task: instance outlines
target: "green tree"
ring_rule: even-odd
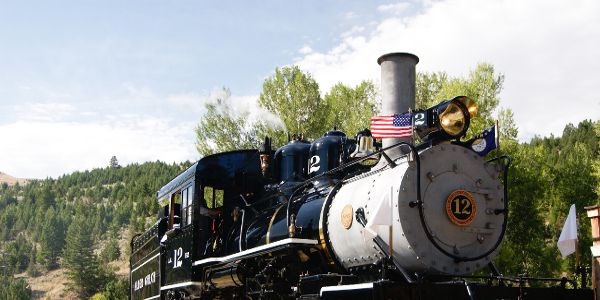
[[[103,299],[112,300],[124,300],[128,298],[129,288],[129,283],[127,279],[116,276],[112,276],[110,280],[106,284],[102,293]]]
[[[595,159],[593,163],[593,174],[596,179],[596,195],[600,197],[600,155],[597,154],[599,153],[595,153]],[[600,137],[600,120],[594,123],[594,128],[596,135]],[[600,204],[600,198],[597,197],[596,202],[598,204]],[[600,148],[600,141],[597,142],[597,147]]]
[[[65,231],[63,223],[52,207],[51,207],[46,211],[39,241],[40,243],[40,260],[48,271],[58,266],[58,258],[60,255],[64,245],[65,235]]]
[[[362,130],[370,127],[370,118],[377,113],[377,91],[375,85],[370,81],[364,81],[353,88],[349,87],[341,83],[334,85],[330,91],[323,97],[328,108],[329,106],[326,122],[329,128],[335,126],[343,130],[349,135],[353,135]]]
[[[268,111],[278,116],[287,132],[295,134],[304,134],[305,137],[313,139],[319,137],[322,133],[328,129],[325,121],[329,107],[325,101],[321,98],[318,85],[311,75],[302,71],[296,66],[288,67],[276,68],[275,74],[264,81],[261,93],[258,100],[259,105]]]
[[[19,234],[15,240],[7,243],[4,248],[4,252],[3,259],[8,271],[18,273],[25,271],[28,267],[29,263],[29,254],[32,250],[32,246],[26,239],[23,234]]]
[[[116,238],[110,238],[108,242],[103,250],[100,255],[103,262],[110,262],[115,260],[119,258],[121,253],[120,252],[119,246],[118,242]]]
[[[248,121],[250,113],[236,111],[231,107],[229,90],[224,89],[216,99],[205,103],[206,112],[196,129],[196,143],[198,152],[203,156],[217,152],[246,148],[256,148],[265,136],[272,137],[274,146],[281,146],[287,142],[287,134],[303,134],[306,138],[314,139],[335,126],[344,130],[347,134],[352,135],[369,126],[370,117],[377,112],[377,95],[376,88],[371,81],[364,81],[353,88],[340,83],[336,84],[324,98],[320,97],[318,85],[308,73],[303,72],[297,67],[276,68],[275,75],[266,79],[258,103],[259,107],[275,115],[282,122],[275,122],[262,119],[252,123]]]
[[[594,161],[599,160],[593,150],[600,140],[600,135],[593,131],[589,121],[583,121],[577,126],[567,125],[561,137],[536,137],[529,143],[518,144],[513,143],[503,149],[514,158],[508,182],[510,203],[509,224],[507,234],[498,261],[499,265],[507,273],[528,272],[533,275],[548,276],[564,274],[574,275],[575,257],[571,256],[565,259],[561,258],[556,247],[556,243],[571,204],[576,204],[578,215],[580,247],[583,262],[589,261],[591,257],[588,250],[591,245],[589,223],[582,208],[597,203],[598,191],[594,189],[598,183],[598,178],[594,176]]]
[[[3,288],[0,288],[0,299],[23,300],[28,300],[32,298],[32,293],[31,289],[27,283],[23,278],[16,279],[9,276],[4,276],[0,275],[0,286]]]
[[[511,143],[513,144],[517,142],[518,129],[514,120],[514,115],[511,109],[504,108],[500,108],[498,115],[499,130],[500,138],[500,144]]]
[[[550,179],[550,173],[546,162],[547,150],[543,145],[535,146],[512,144],[510,148],[504,148],[512,156],[512,164],[510,168],[508,182],[509,217],[507,232],[499,256],[496,261],[502,272],[506,274],[522,274],[528,271],[530,275],[543,276],[548,276],[557,272],[560,264],[556,264],[555,249],[551,247],[551,231],[544,219],[541,209],[541,204],[544,200],[545,187]]]
[[[257,135],[257,130],[251,126],[247,121],[248,113],[244,112],[237,116],[231,105],[230,100],[231,94],[229,89],[223,88],[213,101],[207,101],[205,104],[206,112],[195,130],[196,134],[196,146],[199,153],[204,156],[214,153],[244,148],[255,148],[260,140]]]
[[[119,168],[120,166],[116,156],[112,156],[109,162],[109,167],[112,168]]]
[[[63,262],[66,269],[66,275],[71,282],[71,286],[81,297],[89,297],[95,293],[103,284],[97,259],[93,251],[94,250],[90,227],[83,216],[79,215],[74,220],[69,227],[63,257]]]
[[[36,260],[37,253],[35,245],[34,246],[29,257],[29,264],[27,270],[28,275],[32,277],[37,277],[39,274],[37,266],[37,258]]]

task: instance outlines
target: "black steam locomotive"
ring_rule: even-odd
[[[340,299],[560,299],[592,298],[590,290],[567,288],[568,281],[559,279],[556,288],[536,288],[525,285],[534,278],[514,278],[502,276],[491,263],[499,249],[507,225],[508,199],[505,185],[509,162],[507,157],[485,160],[473,150],[473,143],[460,142],[477,107],[467,97],[457,97],[430,108],[412,113],[414,132],[422,141],[415,145],[410,139],[388,140],[382,145],[374,140],[369,129],[349,138],[340,130],[331,130],[311,143],[298,136],[291,138],[287,145],[274,150],[268,137],[260,149],[232,151],[204,157],[157,192],[161,209],[156,223],[145,232],[133,238],[130,265],[131,299]],[[468,275],[489,268],[492,274],[483,276]]]

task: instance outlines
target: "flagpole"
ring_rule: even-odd
[[[576,270],[578,270],[580,265],[580,256],[579,243],[578,238],[576,241],[575,239],[575,244],[576,262]]]
[[[497,155],[495,156],[499,157],[501,155],[500,150],[500,145],[499,141],[500,137],[499,132],[500,134],[499,126],[499,122],[497,119],[495,122],[495,130],[494,135],[495,133],[496,151]],[[508,183],[503,183],[506,184]]]
[[[393,205],[393,186],[391,186],[390,195],[390,215],[391,215],[388,235],[389,233],[389,258],[391,261],[393,254],[393,210],[394,212]]]

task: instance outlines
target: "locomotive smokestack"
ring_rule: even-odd
[[[416,77],[415,72],[416,65],[419,61],[418,57],[409,53],[390,53],[380,56],[377,61],[381,68],[382,113],[384,115],[389,115],[398,114],[406,112],[410,109],[414,110],[415,106],[415,87]],[[402,141],[407,142],[411,142],[411,138],[387,138],[383,140],[383,147],[387,147]],[[401,149],[395,148],[385,152],[393,159],[399,157],[402,153]]]

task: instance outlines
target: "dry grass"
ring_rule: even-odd
[[[6,183],[10,186],[15,185],[17,182],[20,185],[26,184],[28,180],[14,177],[5,173],[0,172],[0,184],[5,183]]]
[[[73,292],[68,291],[68,280],[64,272],[63,268],[46,272],[37,277],[29,277],[26,272],[14,276],[16,277],[21,277],[26,279],[32,289],[33,295],[32,299],[79,299]],[[128,258],[125,254],[129,245],[128,230],[120,230],[119,237],[119,243],[121,254],[120,259],[109,263],[109,267],[119,276],[127,277],[129,274],[129,263]]]
[[[64,273],[64,269],[56,269],[37,277],[28,277],[26,273],[16,275],[15,277],[25,277],[32,290],[33,294],[32,299],[79,299],[76,295],[66,290],[68,281]]]

